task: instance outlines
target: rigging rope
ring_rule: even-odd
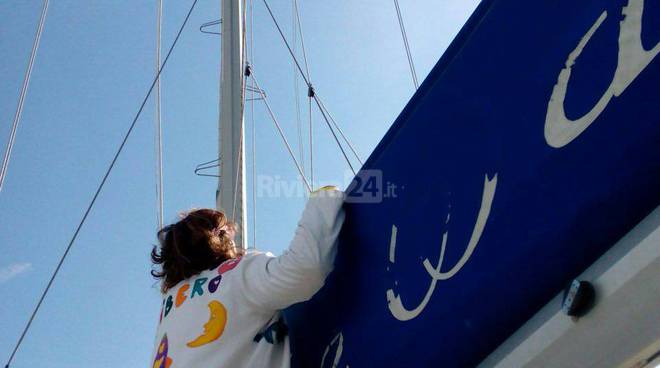
[[[232,222],[236,223],[236,208],[238,195],[239,185],[239,179],[242,173],[243,157],[244,131],[244,124],[240,124],[240,132],[239,134],[240,138],[239,142],[238,153],[235,164],[236,170],[235,180],[234,185],[234,194],[232,202]],[[244,110],[245,103],[247,79],[247,75],[245,75],[243,79],[242,88],[242,98],[241,109]],[[247,239],[241,239],[245,248],[247,248]],[[245,47],[244,50],[244,56],[247,57],[247,52]],[[244,29],[243,35],[245,41],[245,27]],[[241,213],[241,221],[242,219],[242,211]],[[241,186],[241,192],[243,189]],[[240,225],[245,225],[241,223]],[[245,20],[245,13],[244,18]]]
[[[398,0],[394,0],[395,5],[398,19],[402,36],[404,42],[404,46],[406,51],[410,69],[415,89],[419,87],[416,73],[410,48],[402,17],[401,12],[399,5]]]
[[[240,175],[242,171],[241,169],[243,156],[242,151],[243,153],[243,143],[244,139],[243,134],[243,126],[241,123],[241,128],[239,144],[239,149],[237,157],[237,161],[235,167],[236,167],[236,171],[234,187],[234,194],[232,202],[232,222],[236,223],[236,209],[237,201],[239,186],[239,181]],[[245,243],[248,239],[240,239]],[[243,190],[242,186],[240,189]]]
[[[291,147],[288,142],[279,123],[276,118],[272,110],[265,94],[261,88],[254,75],[253,70],[250,74],[251,77],[255,86],[261,95],[262,99],[264,102],[268,112],[276,127],[294,163],[303,181],[309,192],[313,191],[311,187],[300,166]]]
[[[294,30],[297,28],[300,38],[303,57],[308,84],[308,113],[309,133],[310,177],[312,191],[314,188],[314,169],[313,160],[314,156],[313,153],[314,149],[313,130],[312,98],[313,92],[313,88],[311,82],[311,78],[305,44],[304,39],[304,35],[301,23],[298,2],[297,0],[293,0],[294,15],[293,13]],[[295,46],[295,39],[294,41],[294,48]]]
[[[119,146],[91,200],[85,212],[55,269],[50,279],[30,317],[11,354],[6,364],[5,368],[9,368],[12,361],[31,325],[55,279],[62,265],[70,251],[78,235],[97,199],[118,159],[144,108],[156,84],[158,79],[181,35],[198,1],[199,0],[193,0],[192,4],[170,48],[165,57],[162,65],[159,69],[148,90],[137,112]]]
[[[306,168],[306,160],[304,142],[303,125],[301,117],[300,102],[300,97],[298,81],[298,75],[295,70],[293,75],[294,81],[294,95],[295,105],[296,127],[298,138],[298,142],[299,156],[301,165],[304,172]]]
[[[353,174],[354,175],[356,175],[356,172],[352,165],[350,160],[347,155],[336,134],[333,129],[318,99],[314,95],[314,99],[324,119],[334,138],[341,151],[341,152],[345,159]]]
[[[340,142],[330,124],[318,100],[316,100],[317,96],[308,76],[306,75],[301,66],[282,30],[269,5],[267,0],[262,0],[281,37],[303,79],[308,86],[308,95],[310,98],[310,107],[311,105],[311,99],[314,98],[324,118],[343,154],[351,170],[355,173],[351,163],[346,154]],[[312,142],[312,127],[310,123],[310,145]],[[310,172],[313,185],[313,167],[310,162],[311,169]],[[313,161],[312,156],[312,150],[310,150],[310,161]],[[310,108],[310,122],[311,120],[311,106]]]
[[[256,172],[256,128],[254,116],[254,94],[255,92],[252,88],[250,91],[251,97],[250,101],[252,137],[251,141],[252,145],[252,221],[253,224],[252,229],[252,247],[256,250],[256,237],[257,217],[257,213],[256,209],[257,205],[256,186],[257,179]],[[253,0],[249,0],[250,22],[250,48],[249,55],[250,61],[253,65],[255,59],[254,50],[254,21]]]
[[[244,174],[243,166],[244,136],[244,122],[241,122],[239,135],[240,137],[238,151],[235,164],[236,171],[233,192],[234,193],[232,201],[232,220],[235,224],[237,223],[244,228],[247,224],[243,224],[243,216],[244,204],[246,199],[242,195],[242,200],[240,222],[236,222],[236,210],[238,199],[238,191],[243,192],[243,179],[239,183],[239,178]],[[244,64],[248,57],[246,43],[247,45],[247,0],[243,0],[241,18],[242,16],[242,59]],[[244,116],[246,98],[247,78],[247,74],[245,74],[242,80],[241,95],[241,116]],[[242,247],[247,250],[248,246],[247,232],[245,237],[241,236]],[[243,235],[243,230],[239,232]],[[241,187],[239,188],[239,184],[241,182]]]
[[[243,0],[242,9],[242,46],[243,58],[242,62],[245,63],[248,59],[248,51],[246,46],[247,44],[247,0]],[[244,108],[245,97],[245,93],[243,96],[243,106]],[[245,92],[245,85],[243,88],[243,92]]]
[[[314,189],[314,178],[313,153],[314,149],[313,130],[312,100],[313,88],[311,84],[311,78],[304,39],[304,34],[302,28],[297,0],[293,0],[296,14],[295,17],[300,37],[305,68],[307,79],[310,81],[308,87],[308,100],[309,120],[308,118],[309,126],[309,138],[310,160],[310,176],[312,189]]]
[[[162,148],[162,135],[161,112],[161,90],[160,77],[158,75],[156,85],[156,117],[155,121],[156,139],[156,185],[157,207],[157,217],[158,229],[163,228],[163,201],[163,171]],[[163,1],[159,0],[157,8],[157,37],[156,58],[155,67],[157,73],[159,69],[161,60],[161,39],[162,21]]]
[[[318,101],[321,107],[326,113],[336,129],[337,129],[341,136],[347,144],[349,148],[355,156],[359,163],[362,165],[364,164],[360,157],[353,146],[350,141],[346,136],[343,131],[336,122],[329,111],[325,106],[320,99],[321,98],[317,98]]]
[[[308,92],[308,101],[309,121],[309,147],[310,153],[309,151],[310,159],[310,175],[312,190],[314,189],[314,165],[313,167],[314,159],[314,154],[313,156],[314,150],[313,130],[312,109],[312,103],[311,105],[312,97],[310,96],[311,87]]]
[[[292,60],[293,76],[293,86],[295,106],[296,127],[297,129],[299,154],[301,165],[304,173],[306,166],[305,159],[305,155],[302,123],[300,107],[300,93],[298,81],[299,79],[298,73],[295,65]],[[297,52],[297,31],[298,29],[296,23],[296,4],[294,0],[292,2],[292,40],[294,53]]]
[[[304,62],[307,77],[311,82],[311,76],[310,74],[308,62],[304,40],[304,35],[301,24],[298,4],[297,0],[293,0],[295,11],[295,17],[298,29],[300,36],[301,43]]]
[[[15,114],[2,164],[0,168],[0,191],[2,190],[14,144],[17,130],[23,110],[25,99],[36,55],[43,31],[49,3],[49,0],[44,0],[39,21],[28,64],[25,74],[19,97],[17,108]]]
[[[294,53],[293,52],[291,47],[273,13],[267,1],[268,0],[263,0],[263,2],[270,15],[270,16],[274,23],[292,58],[294,62],[302,76],[306,84],[309,86],[311,85],[309,79],[303,71]]]

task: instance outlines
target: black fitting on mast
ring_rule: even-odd
[[[313,98],[315,95],[315,90],[311,83],[309,84],[308,85],[308,97]]]
[[[247,63],[245,68],[244,75],[247,77],[251,76],[252,72],[251,64]]]

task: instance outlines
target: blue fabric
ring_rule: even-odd
[[[362,203],[372,188],[351,187],[335,268],[321,292],[310,301],[286,310],[292,345],[294,367],[320,366],[325,352],[325,367],[330,367],[336,355],[340,367],[474,367],[660,203],[660,61],[656,57],[618,97],[613,97],[605,109],[583,133],[561,148],[550,147],[543,134],[550,96],[568,57],[603,12],[608,14],[574,64],[564,105],[568,119],[577,119],[591,110],[612,81],[617,65],[618,40],[622,9],[629,1],[612,0],[554,1],[493,0],[483,1],[365,164],[357,182],[362,185],[376,174],[381,201]],[[485,179],[498,175],[492,207],[477,247],[463,267],[451,279],[439,280],[425,308],[416,317],[406,321],[397,320],[388,307],[386,291],[392,289],[410,310],[421,302],[433,280],[421,262],[427,258],[434,267],[438,263],[443,235],[448,233],[442,272],[452,269],[466,250],[481,205]],[[641,42],[648,51],[660,41],[660,1],[646,1],[642,21]],[[389,260],[392,225],[397,227],[395,262]],[[388,183],[396,185],[395,197],[387,193]]]

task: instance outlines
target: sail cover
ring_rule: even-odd
[[[389,130],[348,189],[346,224],[342,230],[335,268],[321,291],[310,301],[286,310],[295,367],[474,367],[660,203],[660,20],[660,2],[647,0],[532,1],[518,0],[487,0],[482,2]]]

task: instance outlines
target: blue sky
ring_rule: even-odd
[[[156,1],[92,1],[52,0],[7,178],[0,200],[0,361],[4,364],[141,101],[154,74]],[[109,367],[147,366],[160,306],[158,289],[150,275],[149,252],[155,241],[156,212],[153,103],[149,103],[13,363],[12,367]],[[392,1],[365,0],[357,2],[299,1],[313,83],[327,106],[365,159],[414,92]],[[215,206],[216,179],[196,177],[192,172],[196,164],[216,158],[220,37],[199,33],[198,25],[219,18],[219,1],[200,1],[162,76],[164,153],[165,219],[172,222],[181,209]],[[0,1],[0,148],[4,150],[39,16],[41,1]],[[419,79],[424,79],[479,1],[473,0],[400,0]],[[255,72],[296,151],[297,141],[293,92],[294,77],[291,61],[261,1],[255,1]],[[301,196],[270,195],[263,187],[257,202],[257,247],[278,254],[287,246],[305,199]],[[256,104],[257,174],[264,179],[295,183],[297,174],[262,105]],[[319,183],[342,183],[350,174],[318,112],[315,119],[315,175]],[[168,48],[192,1],[164,2],[163,47]],[[270,2],[288,37],[291,33],[291,1]],[[303,117],[307,101],[302,99]]]

